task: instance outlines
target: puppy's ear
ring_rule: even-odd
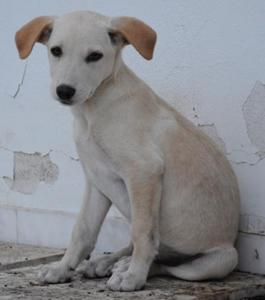
[[[20,58],[23,59],[27,58],[30,54],[32,50],[35,43],[37,42],[44,43],[48,40],[52,30],[52,24],[54,20],[54,18],[52,17],[42,16],[37,18],[36,18],[31,21],[23,26],[21,29],[16,32],[15,39],[16,44],[19,54]]]
[[[148,60],[152,59],[155,45],[156,41],[156,32],[149,26],[142,21],[135,18],[129,17],[118,17],[112,19],[111,25],[113,32],[110,33],[114,36],[115,32],[122,35],[122,36],[128,43],[132,44],[135,49],[146,59]]]

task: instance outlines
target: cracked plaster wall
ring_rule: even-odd
[[[111,15],[132,15],[144,20],[157,30],[158,40],[154,58],[151,62],[144,61],[132,47],[127,47],[124,57],[133,70],[149,84],[165,99],[184,114],[214,140],[231,162],[238,177],[242,201],[242,216],[241,229],[243,233],[263,235],[259,219],[265,218],[265,184],[265,142],[264,138],[265,102],[265,28],[264,24],[265,2],[257,0],[249,1],[174,0],[140,1],[118,0],[109,5],[104,0],[94,1],[81,0],[65,2],[61,0],[40,2],[29,0],[26,4],[22,1],[11,0],[7,2],[0,1],[0,26],[4,29],[1,33],[0,64],[0,204],[27,208],[57,211],[78,212],[81,203],[84,180],[72,140],[72,119],[68,109],[61,106],[52,99],[49,92],[49,74],[46,49],[38,44],[27,62],[18,59],[14,43],[14,32],[25,22],[38,15],[55,15],[78,9],[88,9]],[[47,182],[42,175],[47,164],[53,171],[52,182]],[[27,176],[31,178],[25,186],[17,183]],[[16,161],[21,162],[23,173],[18,173]]]

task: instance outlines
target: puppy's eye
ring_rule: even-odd
[[[57,47],[52,47],[50,50],[53,56],[58,57],[62,56],[62,49],[60,47],[56,46]]]
[[[100,52],[93,52],[89,54],[85,59],[86,63],[95,62],[99,60],[103,57],[103,54]]]

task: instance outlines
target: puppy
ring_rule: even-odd
[[[40,280],[46,283],[56,283],[68,281],[80,262],[92,252],[101,226],[111,205],[115,205],[131,225],[131,244],[116,253],[99,257],[87,262],[81,271],[89,278],[111,276],[107,284],[111,290],[132,291],[143,288],[148,276],[164,274],[191,281],[222,278],[231,272],[237,264],[238,258],[237,252],[233,246],[237,235],[239,216],[239,193],[236,178],[227,160],[208,137],[159,97],[124,64],[121,54],[123,47],[130,44],[147,60],[152,59],[156,38],[156,32],[142,21],[129,17],[110,18],[93,12],[75,12],[59,17],[39,17],[26,24],[16,34],[16,43],[20,57],[24,59],[29,56],[35,43],[39,42],[47,46],[52,80],[51,88],[54,99],[70,107],[74,117],[74,137],[78,153],[86,179],[86,187],[83,204],[72,234],[71,243],[61,261],[46,267],[40,273]]]

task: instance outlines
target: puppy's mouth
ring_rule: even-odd
[[[59,102],[64,105],[70,106],[74,104],[74,101],[72,100],[63,99],[59,99]]]
[[[67,106],[72,106],[77,104],[80,103],[80,104],[85,102],[91,100],[91,99],[93,96],[94,92],[93,91],[89,93],[89,95],[82,98],[76,99],[75,97],[68,99],[63,99],[59,98],[56,94],[54,97],[56,101],[57,100],[60,104]]]

